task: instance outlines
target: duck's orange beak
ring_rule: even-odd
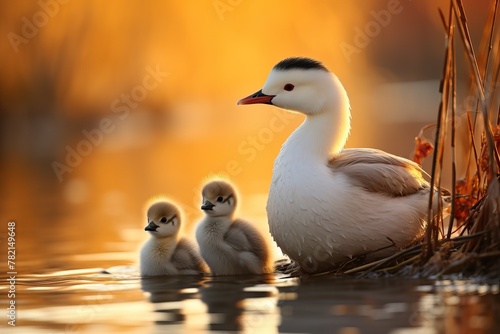
[[[251,95],[241,99],[237,102],[238,105],[253,104],[272,104],[272,99],[276,96],[274,95],[267,95],[262,92],[262,90],[259,90],[259,91]]]

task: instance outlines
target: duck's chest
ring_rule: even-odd
[[[330,229],[331,223],[335,222],[337,214],[345,201],[348,186],[342,176],[336,174],[325,164],[318,163],[312,164],[298,160],[293,162],[285,159],[277,159],[273,172],[273,176],[268,199],[267,209],[270,231],[275,239],[284,239],[304,236],[311,233],[316,235],[323,233],[326,228]]]
[[[274,166],[273,173],[268,202],[268,212],[271,211],[275,215],[297,214],[321,207],[323,203],[329,201],[332,195],[332,191],[335,186],[336,181],[336,177],[325,164],[312,164],[302,161],[291,161],[284,159],[277,159]]]
[[[162,260],[171,258],[175,250],[176,246],[176,244],[170,243],[156,243],[152,248],[152,254],[153,258]]]
[[[221,221],[216,221],[206,220],[201,223],[197,228],[196,235],[197,241],[201,247],[205,247],[220,248],[224,242],[224,238],[230,226],[231,222]]]

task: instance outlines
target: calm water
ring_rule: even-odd
[[[470,281],[441,281],[398,279],[354,280],[323,276],[315,277],[291,278],[279,275],[232,277],[164,277],[140,279],[136,266],[139,247],[148,236],[144,231],[144,218],[141,207],[146,199],[164,189],[193,189],[176,185],[198,178],[175,170],[159,178],[135,176],[143,166],[157,166],[143,161],[160,155],[145,149],[131,154],[96,151],[78,171],[61,184],[55,181],[51,170],[41,168],[46,165],[39,161],[37,166],[11,158],[4,160],[0,177],[0,282],[0,334],[91,333],[200,333],[215,332],[276,333],[336,333],[343,334],[376,333],[410,334],[419,333],[500,333],[500,305],[499,282],[481,283]],[[11,220],[16,222],[16,279],[15,283],[16,327],[8,326],[9,292],[7,258],[8,224]],[[262,210],[261,227],[265,231],[265,200],[250,201],[252,193],[251,189],[244,192],[246,204]],[[197,201],[187,222],[196,222],[198,207]],[[158,147],[158,152],[169,151],[170,143]],[[189,198],[199,194],[197,189],[182,203],[189,203]],[[268,180],[263,177],[260,182],[267,184]],[[104,268],[112,274],[103,274]]]
[[[69,333],[195,333],[218,332],[273,333],[343,333],[499,333],[500,297],[498,283],[479,283],[465,280],[443,281],[399,279],[342,279],[331,277],[314,277],[292,278],[279,275],[224,277],[161,277],[141,279],[134,268],[121,266],[109,268],[110,275],[103,273],[101,268],[69,270],[36,275],[18,275],[16,282],[16,327],[7,326],[7,317],[2,316],[1,333]],[[4,312],[9,288],[2,284],[0,292]]]

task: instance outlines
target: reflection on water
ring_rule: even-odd
[[[150,293],[149,300],[154,304],[155,312],[162,314],[155,321],[155,325],[170,330],[175,329],[192,331],[197,330],[230,331],[239,331],[252,329],[269,332],[276,328],[278,324],[277,302],[278,289],[272,285],[275,278],[271,275],[266,276],[203,278],[190,277],[148,278],[142,279],[141,284],[143,291]]]
[[[317,277],[291,278],[278,275],[210,277],[166,277],[140,278],[137,269],[120,266],[106,272],[97,268],[61,271],[40,275],[22,275],[17,277],[16,288],[17,320],[15,328],[6,325],[6,316],[2,321],[2,333],[33,333],[193,333],[216,332],[273,333],[281,332],[297,333],[498,333],[500,326],[498,315],[500,310],[499,283],[480,283],[469,281],[389,279],[364,280]],[[2,285],[0,292],[2,307],[5,311],[7,287]]]

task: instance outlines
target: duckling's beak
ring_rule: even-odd
[[[201,209],[202,210],[209,210],[211,211],[215,205],[209,201],[207,200],[202,204]]]
[[[157,225],[152,221],[145,227],[145,231],[156,231],[156,230],[159,226]]]
[[[253,104],[272,104],[272,99],[276,96],[274,95],[267,95],[262,92],[262,90],[259,90],[259,91],[247,97],[240,99],[237,103],[238,105]]]

